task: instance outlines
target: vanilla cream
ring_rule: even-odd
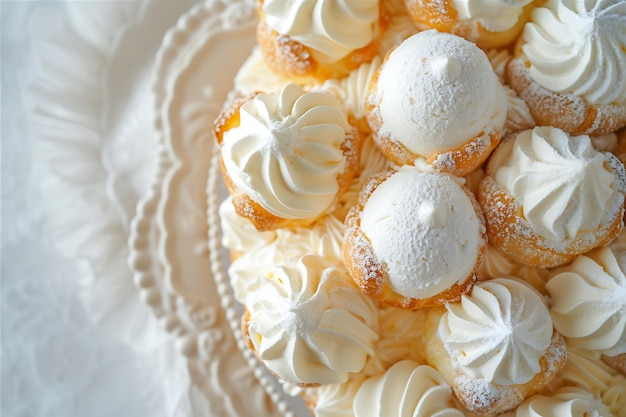
[[[609,248],[598,248],[584,255],[579,256],[574,262],[561,268],[547,283],[546,287],[551,297],[551,313],[556,329],[567,338],[568,344],[588,349],[598,350],[609,356],[614,356],[626,352],[626,277],[615,254]]]
[[[339,189],[337,177],[344,169],[346,161],[342,148],[352,130],[341,104],[338,100],[329,94],[320,92],[306,92],[296,84],[288,84],[277,94],[261,93],[240,107],[240,125],[224,132],[221,151],[225,168],[236,186],[273,215],[287,219],[305,219],[318,217],[331,206]]]
[[[365,47],[372,42],[376,33],[379,16],[379,0],[319,0],[311,1],[299,0],[295,1],[273,0],[265,0],[262,5],[267,25],[281,35],[286,35],[309,48],[319,62],[337,62],[355,50]]]
[[[477,283],[469,295],[463,295],[460,302],[446,304],[447,313],[441,318],[438,332],[444,346],[451,358],[454,365],[470,376],[500,385],[514,385],[527,383],[541,371],[540,360],[550,345],[553,332],[553,327],[549,312],[539,293],[523,282],[509,278],[497,278],[487,281]]]
[[[288,381],[297,384],[309,384],[316,383],[329,384],[346,382],[350,373],[356,373],[362,370],[369,355],[374,353],[373,343],[378,339],[378,316],[375,302],[356,288],[347,273],[333,266],[322,257],[315,255],[304,255],[296,260],[277,267],[269,273],[259,277],[249,286],[245,299],[245,306],[249,316],[248,333],[252,344],[259,357],[271,371]]]
[[[493,178],[521,203],[523,216],[537,234],[551,241],[561,241],[575,238],[579,232],[599,230],[611,207],[616,189],[621,188],[611,170],[609,161],[610,155],[595,150],[588,136],[580,136],[572,137],[560,129],[549,127],[538,127],[519,133],[511,143],[505,145],[508,152],[504,152]]]
[[[356,394],[353,409],[355,417],[421,416],[452,417],[463,417],[464,413],[456,407],[450,387],[435,369],[427,365],[422,365],[410,360],[402,360],[390,367],[384,374],[366,379],[362,384]]]
[[[533,11],[531,21],[526,24],[523,34],[523,51],[530,63],[529,71],[533,80],[548,90],[561,93],[569,93],[582,97],[592,104],[626,104],[626,85],[623,81],[626,68],[626,54],[623,49],[626,44],[626,2],[619,0],[548,0],[543,6]]]
[[[478,23],[487,30],[493,32],[504,32],[514,27],[517,23],[523,11],[524,7],[533,0],[451,0],[451,4],[456,11],[458,20],[470,21]]]

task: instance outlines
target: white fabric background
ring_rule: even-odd
[[[167,346],[139,354],[91,321],[76,293],[79,273],[73,260],[65,257],[57,248],[48,230],[48,220],[41,193],[41,179],[33,156],[36,139],[25,115],[24,91],[34,73],[31,46],[33,28],[31,18],[35,12],[39,14],[39,24],[46,22],[45,15],[63,13],[65,6],[62,1],[0,1],[1,53],[1,211],[1,366],[1,414],[8,417],[141,416],[159,417],[167,415],[164,392],[162,359],[167,353]]]

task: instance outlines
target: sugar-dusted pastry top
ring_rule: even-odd
[[[461,302],[446,304],[447,313],[440,320],[438,332],[445,348],[455,364],[468,375],[501,385],[514,385],[529,382],[541,369],[539,361],[550,344],[553,333],[553,326],[547,307],[539,294],[526,284],[515,279],[505,278],[497,278],[475,284],[471,294],[462,296]]]
[[[444,174],[421,172],[414,168],[406,166],[397,171],[376,188],[364,206],[360,218],[360,227],[370,243],[379,263],[384,264],[388,277],[388,285],[400,295],[412,298],[428,298],[438,294],[455,284],[465,282],[471,274],[479,257],[484,243],[481,232],[484,228],[483,222],[478,216],[468,195],[452,176]]]
[[[548,0],[543,6],[534,10],[531,21],[526,24],[523,34],[522,50],[530,63],[529,71],[533,80],[546,89],[560,93],[569,93],[582,97],[590,103],[595,104],[626,103],[626,84],[623,80],[626,69],[626,55],[623,50],[626,42],[626,2],[619,0]]]
[[[248,289],[244,302],[248,315],[248,333],[250,341],[259,357],[272,372],[294,384],[341,383],[347,381],[349,373],[362,371],[368,357],[374,353],[373,343],[378,339],[378,315],[375,302],[360,292],[352,283],[346,272],[334,267],[320,255],[304,255],[296,261],[277,267],[270,273],[258,277]]]
[[[404,360],[398,362],[389,368],[384,374],[366,379],[362,384],[356,394],[353,407],[354,417],[422,416],[437,417],[461,417],[465,414],[457,408],[453,399],[452,390],[437,371],[428,365],[421,365],[411,360]]]
[[[590,392],[580,388],[574,387],[563,387],[553,394],[549,396],[541,395],[536,395],[528,399],[519,405],[515,413],[515,417],[551,417],[555,416],[562,417],[608,417],[612,415],[607,406]]]
[[[281,35],[285,35],[309,48],[317,61],[322,62],[336,62],[349,55],[352,51],[365,47],[373,41],[376,34],[380,5],[380,0],[333,0],[301,1],[263,0],[262,8],[268,26]]]
[[[460,147],[475,137],[495,126],[501,128],[506,118],[506,96],[484,52],[471,42],[457,36],[432,30],[428,30],[413,35],[399,45],[389,54],[380,71],[375,88],[368,96],[368,102],[379,103],[380,135],[388,135],[399,142],[414,154],[426,156]]]
[[[223,163],[234,184],[271,214],[284,219],[304,219],[317,217],[329,208],[335,198],[339,188],[337,178],[347,163],[342,147],[351,134],[351,126],[340,102],[329,94],[318,92],[306,92],[299,86],[289,83],[277,94],[261,93],[243,104],[239,109],[240,125],[224,132],[222,146]]]
[[[451,4],[457,13],[458,20],[468,20],[475,21],[488,31],[493,32],[502,32],[510,29],[516,25],[523,11],[524,7],[533,0],[451,0]]]
[[[626,352],[626,277],[624,272],[623,253],[615,253],[607,248],[598,248],[577,258],[574,262],[561,268],[547,282],[546,287],[551,297],[551,314],[556,329],[567,338],[568,345],[599,351],[610,356],[614,356]]]
[[[504,144],[498,152],[501,156],[493,164],[493,178],[519,201],[523,211],[523,215],[535,232],[546,239],[556,241],[575,238],[580,231],[593,231],[600,227],[610,211],[616,209],[615,192],[623,187],[623,179],[617,178],[611,170],[611,164],[615,157],[595,150],[588,136],[571,137],[560,129],[549,127],[537,127],[520,133],[514,139]]]

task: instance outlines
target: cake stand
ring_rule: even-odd
[[[255,0],[226,1],[212,0],[196,6],[180,18],[176,26],[167,33],[157,56],[152,89],[154,97],[155,126],[157,134],[157,162],[151,186],[139,203],[130,231],[130,264],[140,296],[145,301],[168,334],[172,335],[178,351],[185,359],[193,387],[197,392],[193,406],[202,405],[193,415],[206,415],[206,410],[218,416],[279,415],[285,416],[306,415],[305,407],[297,399],[287,399],[276,380],[269,376],[242,339],[240,325],[242,310],[234,301],[227,275],[228,253],[222,248],[218,208],[225,195],[219,167],[219,158],[212,127],[233,85],[234,76],[255,45]]]
[[[37,136],[37,169],[46,210],[47,226],[58,247],[79,271],[77,289],[90,318],[108,333],[131,346],[140,356],[160,351],[157,366],[165,389],[168,416],[281,416],[308,415],[300,401],[284,396],[277,381],[268,375],[244,345],[238,330],[240,308],[234,303],[225,273],[229,258],[221,246],[216,207],[223,197],[211,131],[212,122],[230,90],[235,73],[254,46],[255,9],[253,0],[176,1],[102,2],[67,2],[67,15],[57,21],[43,17],[49,29],[32,41],[39,72],[29,87],[27,97],[29,122]]]

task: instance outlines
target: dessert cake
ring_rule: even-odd
[[[248,346],[291,395],[302,397],[313,416],[626,416],[626,234],[623,230],[626,194],[623,145],[626,141],[626,0],[481,1],[347,0],[286,1],[258,0],[258,44],[236,76],[234,88],[213,128],[228,196],[220,208],[224,246],[231,251],[229,274],[235,297],[243,306],[241,331]]]

